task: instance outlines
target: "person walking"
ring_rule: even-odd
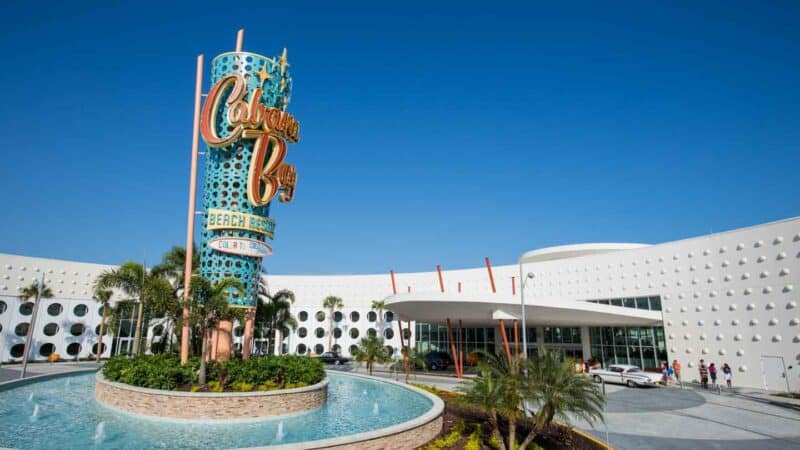
[[[672,364],[672,366],[676,380],[680,383],[681,381],[680,373],[681,371],[681,364],[677,361],[679,360],[675,359]]]
[[[662,362],[660,368],[662,376],[662,383],[664,386],[668,386],[668,380],[669,376],[668,367],[666,362]]]
[[[727,387],[730,388],[732,387],[732,371],[730,367],[727,363],[724,363],[722,368],[723,374],[723,376],[726,382]]]
[[[701,384],[704,389],[708,389],[708,380],[709,372],[707,367],[704,362],[705,361],[701,359],[700,361],[699,372]]]
[[[708,370],[710,377],[712,385],[712,389],[716,387],[717,373],[717,369],[714,362],[713,364],[713,362],[709,364]]]

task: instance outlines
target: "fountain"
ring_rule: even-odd
[[[31,392],[28,397],[27,400],[29,403],[33,401],[34,397],[34,393],[32,392]]]
[[[105,421],[100,421],[97,425],[95,429],[95,433],[92,439],[94,441],[98,443],[103,441],[105,437]]]
[[[33,421],[37,420],[40,412],[40,408],[38,404],[39,403],[35,404],[34,403],[34,408],[32,413],[30,417],[30,420]]]
[[[282,421],[280,422],[279,422],[277,431],[275,437],[275,441],[278,442],[282,441],[285,435],[284,430],[284,422]]]
[[[374,402],[372,410],[374,416],[375,415],[379,415],[379,406],[377,402]]]

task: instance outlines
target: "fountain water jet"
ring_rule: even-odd
[[[285,435],[284,428],[284,422],[283,421],[279,422],[278,427],[275,438],[276,441],[282,441]]]
[[[34,403],[34,408],[30,418],[31,418],[31,421],[33,421],[37,420],[38,417],[40,412],[40,408],[38,404],[39,403],[35,404]]]
[[[379,406],[377,402],[374,402],[373,406],[372,411],[374,415],[378,415],[379,413]]]
[[[96,427],[95,433],[93,437],[93,441],[98,442],[102,442],[105,437],[105,421],[100,421]]]

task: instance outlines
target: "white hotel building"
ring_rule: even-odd
[[[800,311],[797,306],[800,268],[800,217],[771,223],[661,244],[582,244],[553,247],[527,252],[520,259],[520,264],[442,271],[441,282],[437,271],[395,274],[394,291],[390,274],[348,275],[263,275],[270,292],[289,288],[297,297],[292,310],[300,325],[282,337],[281,351],[302,354],[319,353],[328,345],[328,317],[321,305],[327,295],[341,296],[345,307],[335,314],[333,343],[344,353],[369,333],[381,333],[396,355],[400,345],[398,319],[411,320],[411,338],[419,350],[450,350],[445,324],[449,318],[455,334],[460,321],[464,351],[503,349],[497,320],[504,319],[511,338],[513,320],[521,318],[519,276],[524,274],[528,353],[554,349],[565,356],[654,367],[660,360],[680,360],[685,379],[696,379],[699,360],[732,366],[734,385],[781,391],[800,391]],[[54,351],[64,359],[91,357],[96,350],[101,312],[91,297],[91,285],[97,275],[111,266],[86,263],[0,254],[0,358],[3,362],[20,361],[32,304],[23,304],[16,295],[44,274],[56,297],[43,301],[33,335],[32,358],[44,360]],[[121,327],[104,338],[103,357],[130,349],[132,331]],[[148,326],[146,349],[164,337],[163,325],[155,321]],[[384,299],[387,311],[382,319],[370,309],[372,300]],[[264,347],[265,339],[257,334],[255,346]],[[240,329],[234,338],[238,348],[241,344]]]

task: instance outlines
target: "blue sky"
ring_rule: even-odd
[[[353,273],[478,267],[486,255],[496,264],[511,263],[524,251],[543,246],[592,241],[661,242],[796,216],[800,210],[800,118],[800,2],[644,2],[551,4],[488,2],[363,2],[3,2],[0,6],[0,87],[0,135],[4,148],[0,176],[0,252],[108,263],[160,256],[170,245],[184,242],[195,57],[232,50],[236,29],[246,28],[245,50],[274,55],[287,46],[295,85],[290,110],[302,123],[301,142],[290,146],[288,160],[296,165],[300,178],[295,202],[272,207],[277,226],[274,255],[264,261],[272,273]]]

